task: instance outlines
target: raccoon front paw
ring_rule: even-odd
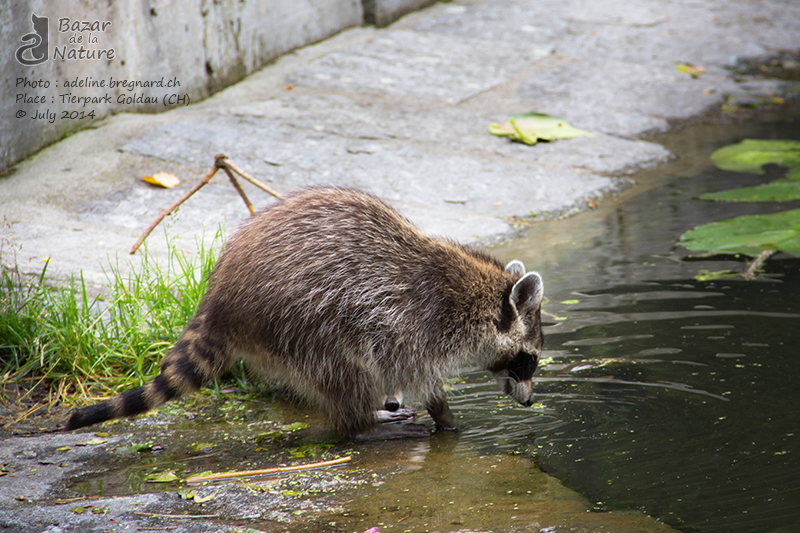
[[[375,411],[375,415],[377,423],[382,424],[389,424],[401,422],[412,419],[416,416],[416,412],[412,409],[408,408],[400,408],[394,411],[382,410]]]

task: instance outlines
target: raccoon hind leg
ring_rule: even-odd
[[[458,429],[453,415],[450,409],[443,389],[440,387],[433,391],[426,403],[426,408],[429,414],[435,423],[435,429],[438,431],[457,431]]]
[[[328,380],[320,389],[321,395],[324,399],[323,406],[337,433],[353,441],[360,442],[401,438],[416,438],[430,436],[431,432],[427,426],[411,423],[392,423],[405,421],[415,416],[415,412],[410,409],[399,408],[394,412],[382,409],[376,410],[376,406],[385,407],[386,396],[381,387],[377,385],[369,372],[350,365],[346,371],[341,374],[338,382]]]

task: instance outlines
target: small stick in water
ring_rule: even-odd
[[[749,280],[753,280],[755,277],[757,272],[766,261],[770,257],[775,254],[777,250],[765,250],[760,253],[748,266],[744,271],[742,275],[745,279]]]
[[[333,466],[346,463],[351,460],[351,456],[347,456],[338,459],[309,464],[286,467],[277,467],[265,469],[213,474],[196,476],[191,477],[186,480],[189,483],[196,483],[206,481],[252,476],[288,472],[300,471]]]

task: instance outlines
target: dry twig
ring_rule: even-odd
[[[221,154],[214,157],[222,158],[222,162],[220,164],[223,168],[227,167],[234,172],[252,184],[263,190],[269,194],[280,200],[284,200],[284,197],[259,180],[249,174],[235,164],[225,156]]]
[[[206,175],[180,198],[160,213],[139,238],[130,251],[131,255],[135,254],[146,238],[165,217],[170,214],[196,192],[210,181],[219,169],[223,169],[234,187],[241,196],[251,215],[256,214],[253,206],[233,174],[235,173],[254,185],[280,200],[285,199],[281,195],[259,180],[250,175],[235,164],[223,154],[216,154],[214,165]]]
[[[349,462],[352,456],[347,456],[338,459],[309,464],[286,467],[279,467],[257,470],[253,470],[195,476],[187,479],[187,483],[196,483],[206,481],[218,480],[269,474],[307,470],[326,467],[333,466]]]
[[[165,518],[184,519],[200,519],[217,518],[221,515],[218,514],[208,515],[197,515],[185,514],[187,515],[171,514],[153,513],[145,512],[134,512],[133,514],[141,515],[151,517]]]
[[[744,271],[742,275],[745,279],[750,280],[754,279],[758,271],[767,260],[771,256],[776,253],[777,250],[765,250],[760,253],[747,267]]]

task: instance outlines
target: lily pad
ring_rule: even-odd
[[[693,251],[706,251],[725,254],[740,254],[754,257],[767,250],[778,250],[796,256],[800,256],[800,209],[765,215],[746,215],[723,221],[706,224],[685,232],[680,238],[679,244]]]
[[[710,156],[713,163],[720,169],[741,172],[746,172],[760,174],[764,173],[763,166],[767,164],[774,164],[796,168],[800,166],[800,141],[786,140],[763,140],[745,139],[739,143],[726,146],[715,151]],[[800,172],[791,172],[787,178],[800,179]]]
[[[703,194],[699,198],[703,200],[733,202],[780,202],[796,200],[800,199],[800,181],[783,179],[774,182],[752,187],[748,187],[714,193]]]
[[[540,113],[512,114],[508,121],[502,124],[491,124],[488,131],[493,134],[530,145],[534,145],[540,140],[550,141],[560,139],[565,139],[582,136],[593,137],[591,133],[574,127],[559,117]]]

